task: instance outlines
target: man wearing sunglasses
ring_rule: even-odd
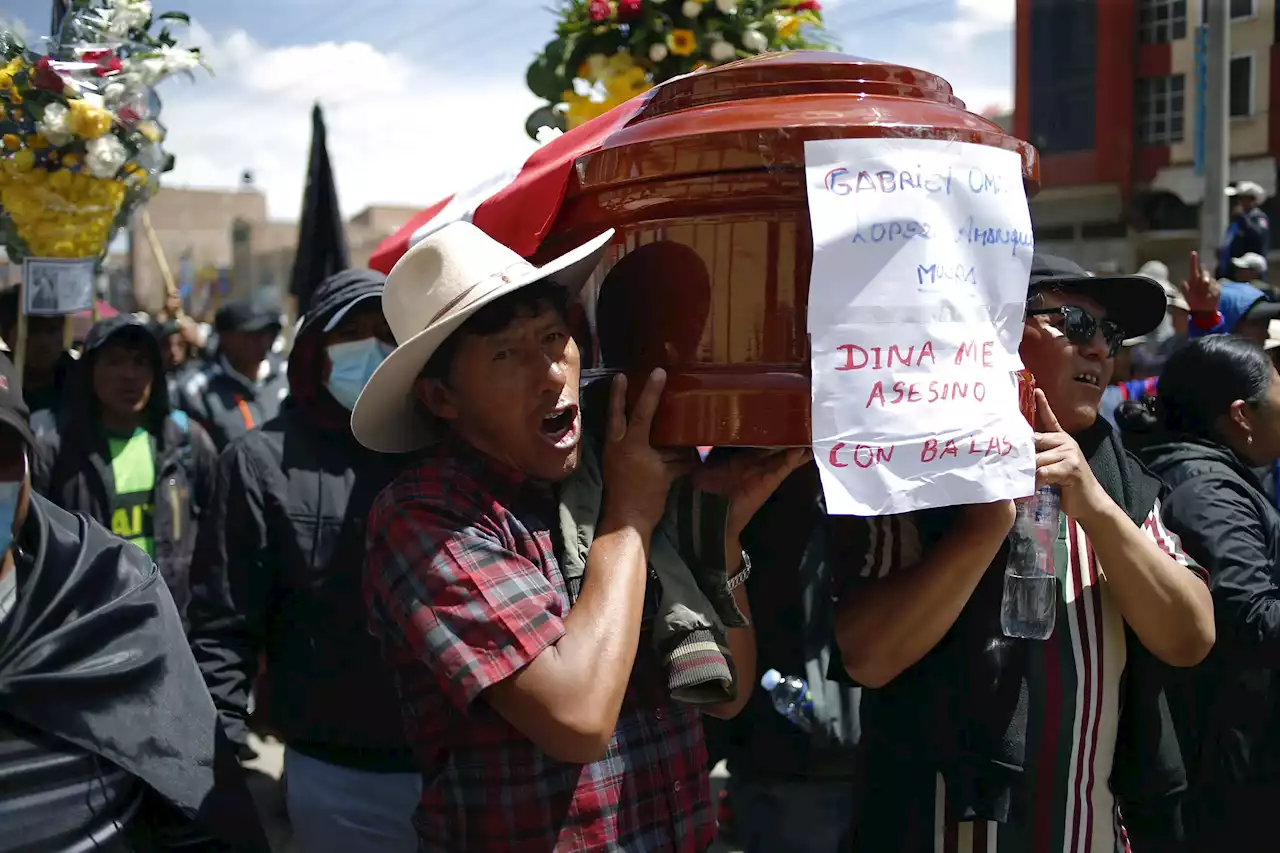
[[[1097,410],[1123,340],[1151,332],[1164,318],[1167,297],[1157,282],[1141,276],[1092,277],[1070,261],[1037,254],[1032,267],[1021,356],[1037,383],[1036,484],[1059,489],[1063,517],[1053,546],[1057,597],[1054,633],[1045,641],[1008,638],[1001,629],[1003,578],[1015,508],[1010,501],[861,520],[860,535],[838,585],[836,637],[845,668],[863,690],[863,768],[871,781],[861,811],[855,850],[912,853],[947,850],[1010,853],[1065,849],[1093,851],[1152,850],[1179,839],[1176,793],[1186,782],[1160,686],[1160,665],[1191,667],[1203,659],[1214,641],[1213,610],[1205,579],[1159,519],[1159,483],[1129,456]]]

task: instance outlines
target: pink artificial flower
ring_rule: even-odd
[[[643,0],[618,0],[617,16],[619,21],[626,23],[639,19],[643,13]]]
[[[48,57],[43,57],[33,66],[30,76],[31,84],[38,89],[60,94],[64,91],[66,85],[62,76],[54,69],[53,64]]]
[[[613,10],[608,0],[591,0],[588,10],[589,15],[592,21],[598,23],[608,20],[613,14]]]

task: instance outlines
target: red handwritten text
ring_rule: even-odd
[[[837,371],[850,371],[868,368],[875,370],[892,368],[896,362],[902,366],[911,367],[921,367],[927,358],[929,364],[936,364],[933,343],[927,340],[917,353],[915,345],[902,348],[894,344],[886,348],[878,347],[865,348],[850,343],[836,348],[845,355],[845,363],[837,367]]]
[[[940,445],[938,439],[926,439],[921,452],[921,461],[927,463],[938,461],[950,457],[959,457],[960,455],[985,457],[994,456],[1004,457],[1016,454],[1016,448],[1007,438],[995,437],[985,438],[976,436],[968,439],[948,440]]]
[[[876,382],[871,389],[865,408],[869,408],[877,403],[884,407],[909,403],[935,403],[943,401],[971,398],[980,402],[985,399],[986,388],[983,382],[952,382],[934,381],[909,383],[897,381],[887,388],[884,382]]]
[[[891,462],[895,448],[891,446],[885,447],[872,447],[860,444],[851,446],[843,442],[838,442],[832,446],[829,455],[829,464],[835,468],[847,468],[851,463],[860,469],[867,469],[879,464]]]
[[[974,364],[978,364],[978,346],[977,342],[962,343],[955,356],[955,365],[959,366],[964,364],[966,360]],[[993,355],[994,341],[986,341],[981,344],[981,367],[988,368],[993,366]]]

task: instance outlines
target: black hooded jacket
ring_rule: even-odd
[[[1217,628],[1217,642],[1207,661],[1189,673],[1183,688],[1184,698],[1170,707],[1182,711],[1178,733],[1195,787],[1218,790],[1248,788],[1267,791],[1270,799],[1280,790],[1280,516],[1253,470],[1226,446],[1195,438],[1176,435],[1151,444],[1142,451],[1143,459],[1171,490],[1163,502],[1163,518],[1169,529],[1180,536],[1186,551],[1209,571]],[[1271,822],[1269,811],[1255,818]]]
[[[0,626],[0,805],[0,849],[57,853],[91,850],[266,853],[270,849],[239,768],[186,643],[176,611],[154,565],[139,551],[85,518],[69,514],[35,494],[15,550],[16,602]]]
[[[152,503],[155,546],[155,561],[184,619],[189,593],[188,575],[201,516],[212,503],[217,454],[208,434],[185,414],[171,409],[158,342],[142,322],[123,314],[97,323],[87,335],[84,356],[66,376],[64,401],[58,412],[46,411],[32,415],[32,427],[39,443],[32,462],[32,487],[64,509],[86,515],[110,529],[114,483],[108,440],[98,428],[94,412],[96,398],[92,386],[92,366],[101,346],[115,335],[129,334],[148,347],[155,369],[146,425],[154,441],[156,484]]]
[[[383,276],[355,269],[331,278],[318,288],[294,343],[289,363],[290,398],[280,416],[230,444],[220,459],[215,504],[210,523],[201,526],[197,560],[192,569],[191,636],[193,650],[231,738],[242,742],[247,735],[247,699],[257,671],[258,652],[265,652],[269,723],[292,748],[329,763],[373,771],[410,771],[415,768],[405,741],[398,702],[369,628],[361,590],[367,518],[373,500],[405,463],[398,458],[370,452],[357,443],[349,429],[350,415],[321,384],[323,327],[336,311],[364,295],[381,293]]]

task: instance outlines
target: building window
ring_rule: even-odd
[[[1257,13],[1256,6],[1256,0],[1230,0],[1229,10],[1231,19],[1243,19],[1255,17]]]
[[[1229,70],[1229,115],[1233,118],[1249,117],[1253,115],[1254,58],[1252,54],[1231,58]]]
[[[1161,44],[1185,38],[1187,33],[1187,0],[1141,0],[1139,8],[1139,20],[1138,24],[1140,40],[1145,44]]]
[[[1099,16],[1096,0],[1030,0],[1030,72],[1028,84],[1030,105],[1028,119],[1030,141],[1045,155],[1088,150],[1095,147],[1097,20]]]
[[[1137,129],[1137,144],[1142,145],[1167,145],[1182,141],[1184,136],[1185,110],[1185,75],[1175,75],[1166,77],[1140,78],[1137,82],[1136,105]]]

